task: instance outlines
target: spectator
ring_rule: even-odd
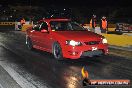
[[[93,32],[95,32],[96,22],[96,15],[93,15],[90,21],[90,27]]]
[[[25,25],[25,19],[23,17],[20,21],[21,27],[21,30],[24,23]]]

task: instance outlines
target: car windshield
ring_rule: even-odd
[[[68,21],[52,21],[50,22],[51,28],[52,30],[59,31],[84,31],[87,30],[78,24],[79,23]]]

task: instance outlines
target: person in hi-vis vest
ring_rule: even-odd
[[[106,33],[107,31],[107,21],[105,16],[103,16],[101,20],[100,26],[101,32],[102,33]]]
[[[90,29],[94,32],[95,32],[96,22],[96,15],[93,15],[90,21]]]

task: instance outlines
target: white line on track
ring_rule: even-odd
[[[3,62],[0,62],[0,64],[9,74],[22,88],[37,88],[37,87],[33,85],[33,84],[28,81],[23,77],[20,75],[14,70],[10,67],[9,67],[7,63]],[[1,88],[1,84],[0,87]],[[44,88],[45,88],[45,87],[44,86]]]
[[[0,88],[4,88],[3,87],[0,83]]]

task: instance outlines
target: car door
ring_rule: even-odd
[[[36,23],[32,29],[31,33],[31,37],[33,45],[37,45],[38,47],[38,35],[40,30],[39,27],[40,29],[40,24],[38,22],[37,25]]]
[[[38,41],[39,39],[39,46],[46,50],[47,51],[49,51],[50,53],[52,46],[52,37],[49,32],[48,25],[46,22],[42,22],[40,26],[40,31]],[[41,32],[41,30],[47,30],[47,32]]]

